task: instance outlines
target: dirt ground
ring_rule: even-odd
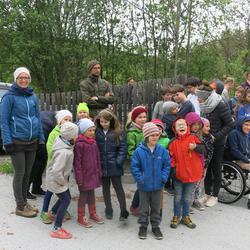
[[[12,190],[12,176],[8,175],[0,175],[0,188],[1,192],[0,197],[1,206],[0,213],[0,250],[28,249],[39,249],[54,250],[56,249],[113,250],[155,249],[154,250],[162,249],[180,250],[185,249],[196,250],[218,250],[222,249],[233,250],[248,250],[250,245],[249,228],[250,230],[250,211],[246,207],[247,200],[243,197],[239,202],[231,205],[227,205],[219,204],[212,208],[208,208],[204,211],[196,211],[192,216],[193,221],[197,224],[197,228],[192,230],[181,225],[176,229],[171,229],[169,225],[172,215],[172,204],[173,197],[164,193],[164,204],[163,217],[161,228],[164,235],[164,240],[158,241],[153,238],[150,226],[148,229],[148,237],[145,241],[137,238],[138,229],[137,218],[131,215],[127,222],[119,222],[119,208],[115,195],[112,196],[114,207],[114,216],[113,220],[105,220],[105,224],[101,225],[95,225],[90,229],[80,227],[76,222],[77,197],[78,193],[73,181],[71,185],[72,200],[69,210],[74,217],[63,226],[73,234],[73,238],[68,240],[62,240],[50,238],[49,235],[52,225],[46,225],[40,222],[39,217],[30,219],[16,216],[14,213],[15,205]],[[97,211],[104,217],[104,205],[101,193],[101,189],[96,190],[97,206]],[[127,204],[130,205],[135,188],[135,184],[125,184],[124,187],[126,192]],[[42,202],[42,197],[38,197],[35,201],[30,202],[35,205],[40,209]]]

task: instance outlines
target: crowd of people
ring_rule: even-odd
[[[217,80],[211,82],[201,81],[197,78],[190,78],[184,86],[178,84],[162,89],[162,100],[156,103],[152,116],[152,120],[148,122],[148,111],[145,105],[133,107],[129,115],[126,126],[123,131],[120,122],[113,109],[114,97],[109,83],[100,78],[100,63],[94,59],[88,63],[89,76],[79,84],[84,101],[77,106],[77,120],[73,123],[72,111],[62,110],[55,112],[40,112],[37,98],[30,87],[31,77],[29,70],[23,67],[17,68],[14,73],[14,82],[10,90],[2,97],[1,116],[1,129],[4,148],[11,157],[14,170],[13,188],[16,205],[16,215],[26,217],[36,217],[39,211],[26,200],[35,198],[34,194],[43,194],[44,198],[39,220],[46,224],[54,224],[50,234],[52,238],[69,239],[73,235],[62,227],[64,221],[71,218],[68,208],[71,200],[69,188],[69,176],[73,172],[79,191],[77,211],[77,223],[86,228],[93,227],[92,223],[103,224],[104,220],[96,210],[95,188],[102,187],[105,216],[108,220],[113,219],[113,211],[110,188],[112,182],[120,207],[120,221],[126,221],[130,213],[138,217],[139,228],[138,237],[146,240],[148,226],[150,221],[155,238],[161,240],[163,236],[160,227],[163,205],[163,194],[165,190],[173,195],[173,216],[169,226],[175,229],[181,223],[192,229],[196,227],[190,216],[191,207],[202,211],[207,207],[214,207],[218,202],[218,196],[221,184],[221,163],[224,157],[229,160],[234,161],[243,169],[250,170],[250,146],[249,142],[250,122],[250,71],[246,76],[246,82],[237,88],[234,97],[230,98],[228,91],[233,88],[234,79],[230,77],[226,78],[224,84]],[[125,194],[122,183],[123,165],[128,156],[131,161],[131,172],[138,186],[129,209],[127,209]],[[41,189],[42,175],[46,165],[46,190]],[[52,195],[57,195],[57,202],[50,207]],[[247,206],[250,210],[250,199]]]

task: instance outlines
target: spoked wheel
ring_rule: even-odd
[[[228,204],[233,203],[237,201],[242,197],[245,192],[246,186],[246,180],[243,172],[240,167],[236,164],[232,162],[223,161],[222,164],[222,179],[220,191],[218,196],[218,200],[223,203]]]

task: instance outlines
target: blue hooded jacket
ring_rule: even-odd
[[[228,136],[226,144],[227,158],[231,158],[227,160],[238,160],[242,161],[246,163],[249,163],[250,155],[250,140],[249,135],[243,133],[242,128],[243,123],[247,121],[250,121],[250,116],[244,116],[246,117],[242,117],[238,122],[237,121],[236,128],[231,131]]]
[[[41,123],[40,116],[38,101],[37,97],[33,94],[33,90],[29,87],[24,89],[20,87],[15,83],[14,83],[9,91],[3,96],[1,106],[1,130],[3,142],[3,145],[9,145],[13,143],[13,139],[25,141],[29,141],[34,139],[38,139],[40,143],[45,140]]]
[[[142,142],[137,148],[134,152],[132,157],[131,164],[131,171],[137,183],[138,190],[148,192],[160,190],[162,189],[164,184],[167,180],[170,172],[170,158],[168,150],[164,149],[161,145],[157,144],[153,152],[150,151],[145,142]]]

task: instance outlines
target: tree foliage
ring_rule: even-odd
[[[123,84],[127,78],[131,76],[138,80],[167,77],[175,77],[179,74],[195,75],[201,78],[210,79],[228,74],[234,76],[238,81],[242,80],[243,73],[250,65],[250,15],[249,7],[244,0],[143,0],[139,1],[131,0],[100,0],[96,1],[80,0],[0,0],[0,81],[12,82],[12,73],[17,66],[26,66],[31,70],[33,85],[42,91],[60,91],[78,88],[79,80],[87,75],[86,65],[89,60],[94,59],[100,60],[102,65],[102,75],[113,84]]]

